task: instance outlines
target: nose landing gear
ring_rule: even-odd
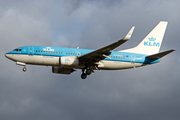
[[[23,72],[24,72],[28,69],[24,66],[23,70],[22,68]]]
[[[27,70],[26,67],[26,63],[20,62],[16,62],[17,65],[25,66],[24,67],[22,70],[25,72]]]

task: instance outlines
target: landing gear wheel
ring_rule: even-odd
[[[88,76],[84,73],[82,73],[81,78],[84,79]]]
[[[87,75],[90,75],[92,71],[90,70],[92,69],[87,69],[86,72]]]
[[[25,72],[27,70],[25,66],[22,70]]]

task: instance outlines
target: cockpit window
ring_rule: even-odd
[[[12,51],[21,51],[21,49],[15,49]]]

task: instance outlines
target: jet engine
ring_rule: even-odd
[[[70,68],[66,68],[54,66],[52,66],[52,73],[63,74],[70,74],[74,71],[76,70]]]
[[[65,57],[60,57],[59,61],[59,65],[62,66],[78,66],[79,65],[79,61],[77,57],[73,56],[69,56]]]

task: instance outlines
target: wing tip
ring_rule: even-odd
[[[135,28],[135,27],[134,25],[123,39],[124,40],[129,40],[130,39]]]

